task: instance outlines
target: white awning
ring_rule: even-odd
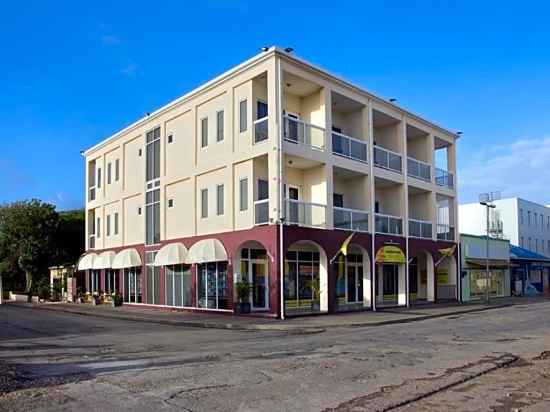
[[[79,259],[78,266],[77,264],[78,271],[82,271],[89,270],[94,268],[94,264],[96,260],[98,257],[98,255],[94,253],[87,253],[89,254],[85,254]]]
[[[134,267],[142,266],[141,258],[139,254],[136,249],[130,248],[132,249],[126,249],[119,252],[115,257],[112,263],[112,269],[122,269]]]
[[[93,269],[110,269],[116,256],[116,253],[112,251],[107,251],[102,253],[98,256],[96,258],[93,265]]]
[[[222,261],[227,261],[228,259],[227,253],[223,245],[219,240],[211,238],[202,240],[196,243],[190,248],[187,256],[186,263],[190,264],[197,263],[215,262]]]
[[[173,243],[164,246],[159,250],[157,254],[154,262],[154,266],[160,266],[177,265],[185,263],[188,253],[187,248],[181,243]]]

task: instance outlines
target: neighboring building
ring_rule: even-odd
[[[127,304],[144,304],[205,310],[233,311],[235,299],[233,284],[242,277],[252,282],[251,310],[279,316],[283,304],[285,314],[375,308],[377,304],[407,305],[413,300],[457,299],[457,252],[441,261],[440,268],[447,267],[449,284],[437,284],[434,263],[441,260],[441,249],[456,246],[456,134],[407,111],[278,48],[271,48],[141,119],[86,151],[86,174],[87,252],[80,260],[78,269],[87,271],[87,291],[121,291]],[[355,230],[347,256],[336,256],[342,242]],[[447,160],[436,167],[436,156]]]
[[[511,285],[515,295],[530,295],[540,293],[548,294],[550,292],[549,288],[550,282],[550,259],[546,257],[517,246],[510,246],[511,275],[512,279]]]
[[[509,239],[511,244],[545,256],[550,257],[550,208],[542,205],[519,198],[508,198],[495,201],[496,209],[491,209],[490,222],[491,231],[496,234],[502,233],[504,238]],[[485,207],[477,203],[460,205],[459,210],[460,232],[481,235],[486,235],[486,211]]]
[[[489,275],[490,297],[503,297],[510,296],[510,241],[502,239],[489,238],[489,253],[487,253],[487,237],[462,234],[460,235],[461,249],[461,292],[463,301],[484,300],[486,291],[487,257],[489,255]]]

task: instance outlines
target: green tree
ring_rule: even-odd
[[[82,208],[77,210],[63,211],[59,212],[59,226],[56,240],[57,255],[51,265],[71,265],[76,263],[83,252],[85,248],[85,213]]]
[[[56,239],[59,229],[59,215],[55,210],[55,206],[34,199],[16,202],[0,206],[0,273],[15,283],[19,283],[17,277],[24,273],[26,291],[30,291],[34,281],[38,281],[48,275],[48,268],[59,253],[56,246]]]

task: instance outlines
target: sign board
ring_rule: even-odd
[[[406,263],[406,258],[403,252],[399,247],[391,245],[386,245],[379,249],[376,255],[375,261],[378,263],[393,263],[402,264]]]
[[[447,268],[438,268],[437,271],[437,284],[440,285],[445,285],[449,283],[449,272]]]

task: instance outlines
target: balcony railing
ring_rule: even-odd
[[[367,162],[367,144],[362,140],[339,133],[335,132],[332,132],[332,152],[337,155],[363,162]]]
[[[455,232],[454,227],[447,224],[437,224],[437,239],[440,240],[454,241],[455,239]]]
[[[334,225],[335,229],[351,230],[355,231],[368,232],[368,212],[362,210],[348,209],[350,208],[333,207]]]
[[[402,173],[402,159],[401,155],[379,146],[374,146],[374,162],[375,166],[390,170],[395,172]]]
[[[394,216],[381,214],[377,213],[375,216],[375,229],[376,233],[403,235],[402,222],[402,218]]]
[[[262,118],[254,121],[253,126],[254,124],[254,143],[259,143],[264,141],[268,139],[268,117],[264,117]]]
[[[89,237],[88,244],[88,248],[90,249],[94,249],[95,247],[95,235],[90,235]]]
[[[416,159],[408,157],[407,162],[407,172],[409,176],[423,180],[427,182],[431,182],[431,165],[425,162],[420,161]]]
[[[254,221],[255,225],[260,225],[269,223],[269,199],[265,199],[263,200],[259,200],[254,202]]]
[[[93,187],[91,187],[87,190],[89,190],[89,194],[88,199],[90,201],[94,201],[96,198],[96,190],[95,186]]]
[[[436,168],[435,171],[435,180],[437,185],[445,187],[452,189],[454,188],[454,178],[453,174],[447,171],[442,169]]]
[[[286,141],[311,147],[320,150],[324,150],[325,146],[325,129],[319,126],[314,125],[286,115],[284,117],[284,138]]]
[[[432,223],[428,221],[425,221],[413,219],[409,219],[409,236],[417,238],[421,238],[432,239],[433,234],[432,233]]]
[[[300,201],[291,199],[285,199],[285,208],[286,224],[312,227],[320,227],[324,228],[326,225],[326,205]]]

